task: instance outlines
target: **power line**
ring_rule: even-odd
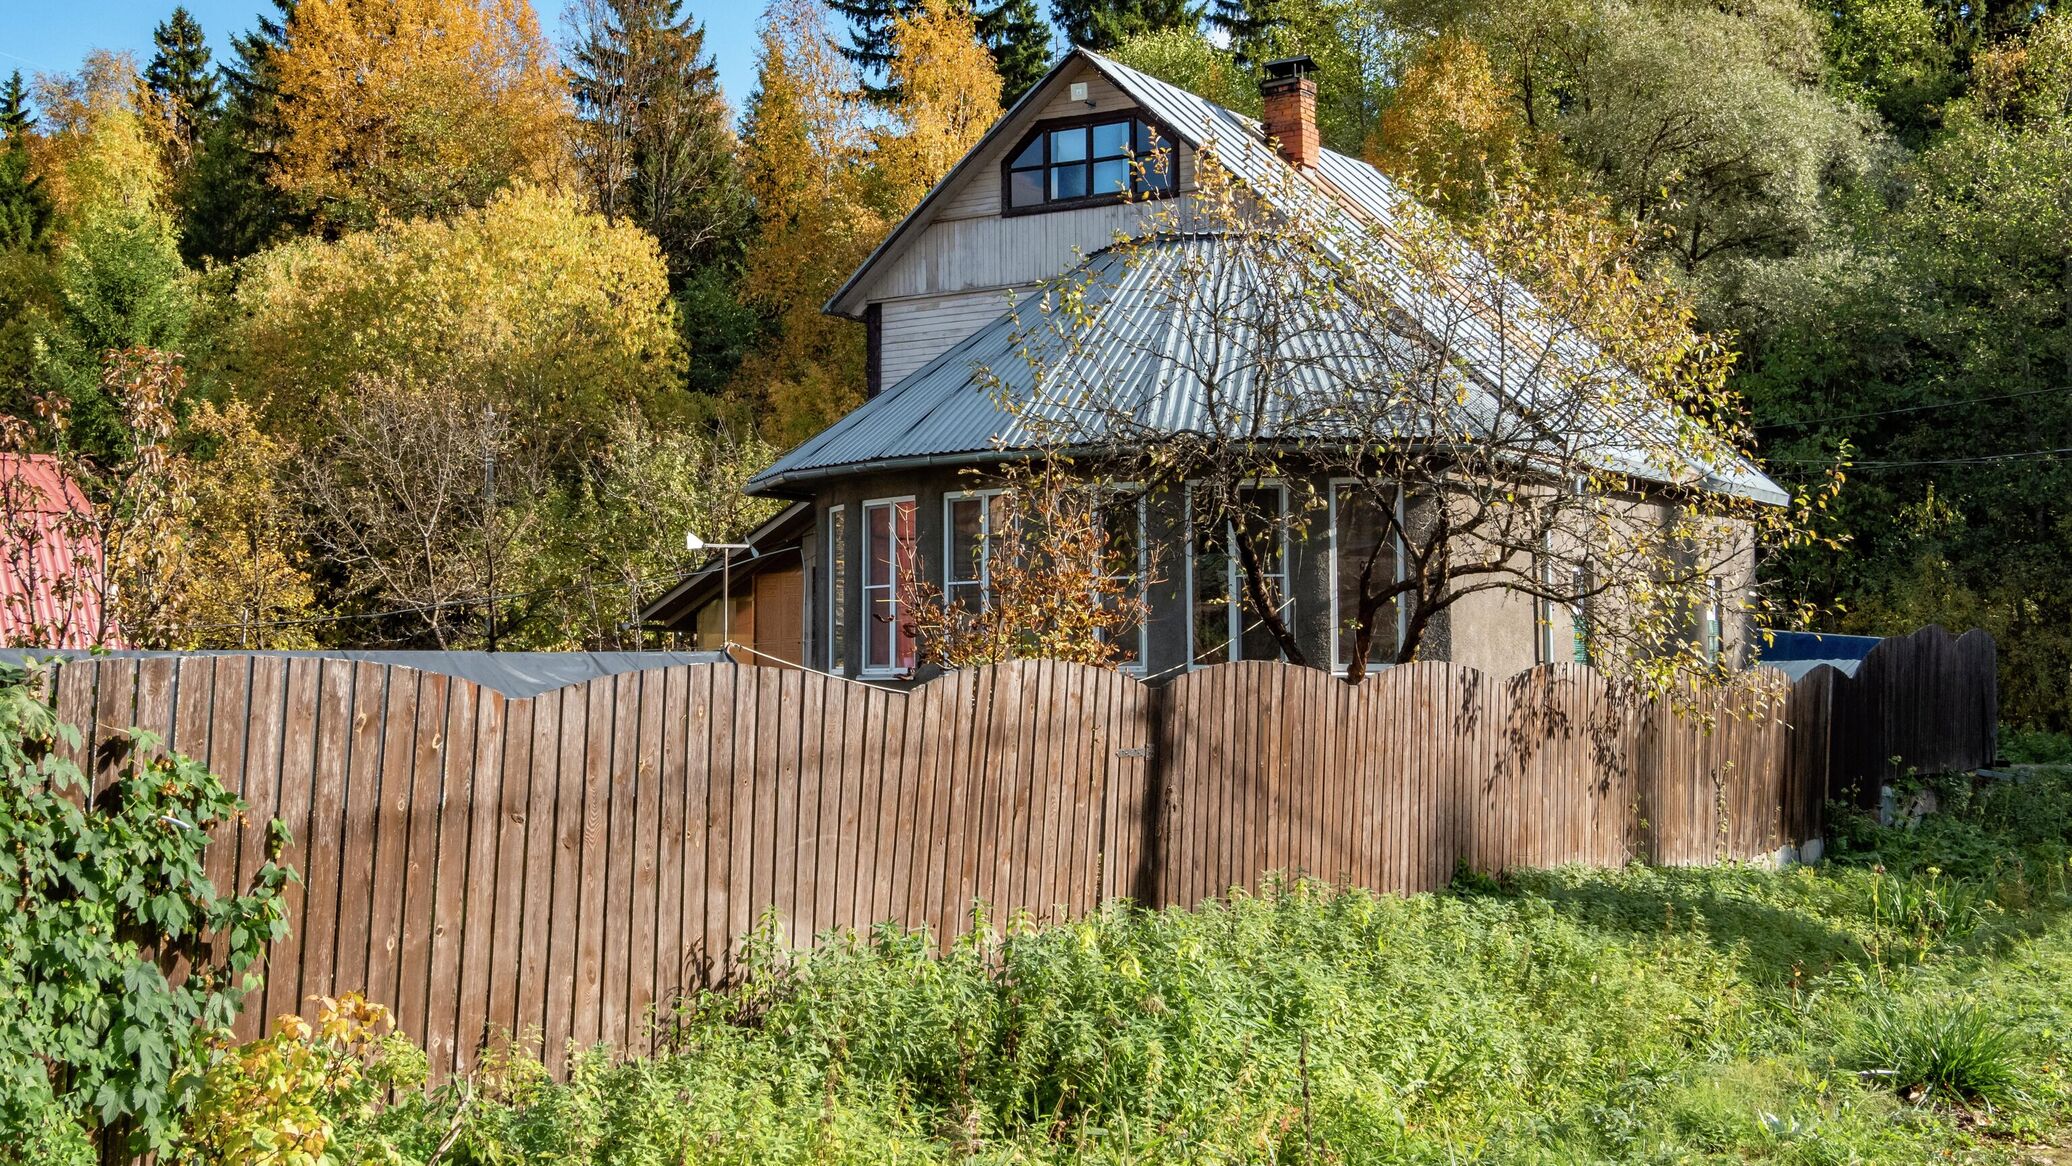
[[[1854,462],[1844,466],[1844,470],[1903,468],[1933,466],[1988,464],[2072,454],[2072,446],[1955,458],[1903,460],[1879,460]],[[1800,458],[1796,459],[1775,459],[1773,464],[1786,465],[1831,465],[1831,459]]]
[[[458,598],[379,611],[303,617],[248,623],[227,623],[196,625],[193,630],[259,630],[382,619],[497,603],[531,599],[580,591],[592,582],[606,576],[593,576],[584,582],[520,592]],[[662,581],[679,582],[703,571],[699,569],[663,573],[632,580],[608,579],[609,586],[643,586]]]
[[[1832,422],[1856,420],[1938,410],[2046,395],[2072,392],[2072,386],[2059,386],[1962,400],[1901,407],[1857,413],[1775,422],[1757,426],[1757,430],[1773,430],[1785,428],[1804,427]]]

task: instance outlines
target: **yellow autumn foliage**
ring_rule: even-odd
[[[430,217],[483,203],[512,181],[552,182],[564,176],[570,115],[564,81],[526,0],[301,0],[288,24],[288,47],[275,59],[284,136],[273,181],[306,203],[322,224],[359,228],[387,218]]]
[[[249,260],[236,294],[239,322],[227,342],[227,374],[245,399],[265,402],[268,430],[306,434],[328,402],[343,399],[362,377],[450,382],[476,403],[492,404],[514,420],[532,449],[551,460],[581,453],[631,407],[655,416],[671,400],[686,368],[661,253],[653,238],[631,225],[608,223],[573,195],[520,185],[448,220],[422,220],[349,235],[335,242],[297,240]]]
[[[880,133],[873,158],[889,217],[908,213],[1001,116],[999,75],[990,52],[980,42],[972,9],[953,0],[928,0],[894,22],[895,55],[888,72],[898,98],[892,110],[892,124]]]

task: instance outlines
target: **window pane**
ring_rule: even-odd
[[[1192,570],[1194,592],[1192,610],[1195,663],[1204,665],[1223,662],[1229,659],[1231,609],[1228,576],[1230,563],[1224,550],[1221,521],[1206,521],[1196,512],[1194,519]]]
[[[830,672],[843,673],[848,665],[848,598],[846,509],[834,506],[828,513],[828,563],[829,624],[828,635]]]
[[[1148,192],[1164,193],[1173,189],[1173,164],[1171,151],[1162,149],[1143,159],[1141,176],[1138,183],[1139,189]]]
[[[1292,614],[1282,553],[1286,521],[1284,492],[1275,486],[1242,490],[1240,497],[1245,510],[1243,521],[1247,545],[1258,558],[1265,593],[1275,605],[1282,621],[1290,620]],[[1279,644],[1251,597],[1251,588],[1246,585],[1240,598],[1240,659],[1278,659],[1281,655]]]
[[[867,553],[865,586],[870,587],[890,585],[893,559],[892,528],[892,507],[881,503],[867,508]]]
[[[1088,193],[1088,174],[1086,166],[1082,165],[1055,167],[1050,171],[1051,176],[1050,197],[1054,200],[1084,198]]]
[[[895,547],[898,580],[903,582],[912,576],[915,569],[915,502],[907,501],[896,504]],[[916,641],[911,623],[903,618],[902,597],[894,590],[892,623],[895,639],[895,667],[902,672],[912,671],[916,663]]]
[[[1011,171],[1009,183],[1009,206],[1020,207],[1040,205],[1044,200],[1044,172],[1040,170]]]
[[[1149,153],[1152,148],[1154,131],[1148,123],[1137,120],[1134,124],[1135,137],[1134,148],[1135,152],[1141,155]]]
[[[1023,168],[1040,166],[1044,163],[1043,150],[1043,136],[1037,135],[1010,161],[1010,168]]]
[[[1357,619],[1363,586],[1371,590],[1395,581],[1398,576],[1396,542],[1386,536],[1385,512],[1373,496],[1341,487],[1336,496],[1336,647],[1334,661],[1342,667],[1354,658]],[[1392,599],[1374,612],[1367,664],[1384,665],[1394,660],[1398,630],[1396,599]]]
[[[1122,497],[1102,509],[1102,519],[1105,530],[1105,552],[1107,561],[1098,567],[1103,580],[1102,604],[1108,610],[1117,610],[1126,602],[1133,604],[1141,595],[1140,562],[1142,511],[1135,498]],[[1143,629],[1139,618],[1108,631],[1107,638],[1117,645],[1119,659],[1126,664],[1141,663]]]
[[[984,577],[984,498],[958,498],[949,501],[950,546],[947,583],[980,582]]]
[[[1053,131],[1050,136],[1051,148],[1050,162],[1057,163],[1080,161],[1086,157],[1086,130],[1082,127]]]
[[[1131,122],[1123,121],[1092,126],[1092,153],[1095,158],[1110,158],[1124,156],[1131,151]]]
[[[1093,167],[1093,180],[1092,191],[1096,194],[1111,194],[1128,193],[1131,189],[1131,176],[1130,163],[1124,159],[1096,162]]]

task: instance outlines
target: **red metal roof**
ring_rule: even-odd
[[[104,595],[108,588],[98,540],[93,537],[93,504],[52,455],[0,453],[0,646],[54,648],[131,647],[111,624],[104,625]]]

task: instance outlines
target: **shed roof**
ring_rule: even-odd
[[[993,386],[1049,415],[1068,406],[1059,394],[1101,385],[1108,409],[1121,405],[1145,424],[1184,430],[1200,423],[1200,404],[1183,379],[1163,375],[1163,366],[1201,340],[1179,325],[1151,289],[1192,248],[1216,246],[1212,236],[1162,242],[1147,263],[1119,263],[1113,248],[1087,259],[1080,272],[1103,297],[1098,309],[1104,338],[1118,340],[1065,375],[1046,376],[1052,399],[1037,399],[1025,347],[1033,332],[1010,310],[792,451],[748,483],[751,493],[785,493],[812,479],[861,468],[885,469],[1007,456],[1038,444],[1038,435],[1005,406]],[[1361,249],[1352,257],[1388,278],[1402,270],[1389,227],[1419,212],[1406,194],[1371,165],[1330,150],[1321,151],[1318,166],[1299,176],[1266,140],[1258,121],[1081,48],[1062,61],[1034,94],[1075,60],[1085,60],[1194,149],[1213,143],[1218,161],[1240,184],[1303,202],[1302,210],[1328,225],[1337,246]],[[1499,410],[1491,393],[1502,393],[1514,404],[1547,386],[1516,344],[1508,344],[1477,314],[1448,303],[1419,279],[1395,278],[1393,285],[1410,319],[1444,320],[1448,345],[1482,387],[1485,397],[1466,406],[1492,415]],[[1753,465],[1740,458],[1674,467],[1655,466],[1641,449],[1618,450],[1618,432],[1674,424],[1667,411],[1634,404],[1595,420],[1603,438],[1593,450],[1602,467],[1650,479],[1693,479],[1712,489],[1782,505],[1789,497]],[[833,311],[904,234],[926,220],[937,197],[955,185],[989,141],[1017,122],[1018,103],[930,194],[828,303]],[[1567,332],[1542,339],[1580,361],[1602,360],[1585,340]],[[1455,259],[1469,286],[1490,276],[1488,260],[1463,247]],[[1348,344],[1340,354],[1348,363],[1373,359]],[[1512,284],[1506,294],[1530,305],[1530,294]]]

